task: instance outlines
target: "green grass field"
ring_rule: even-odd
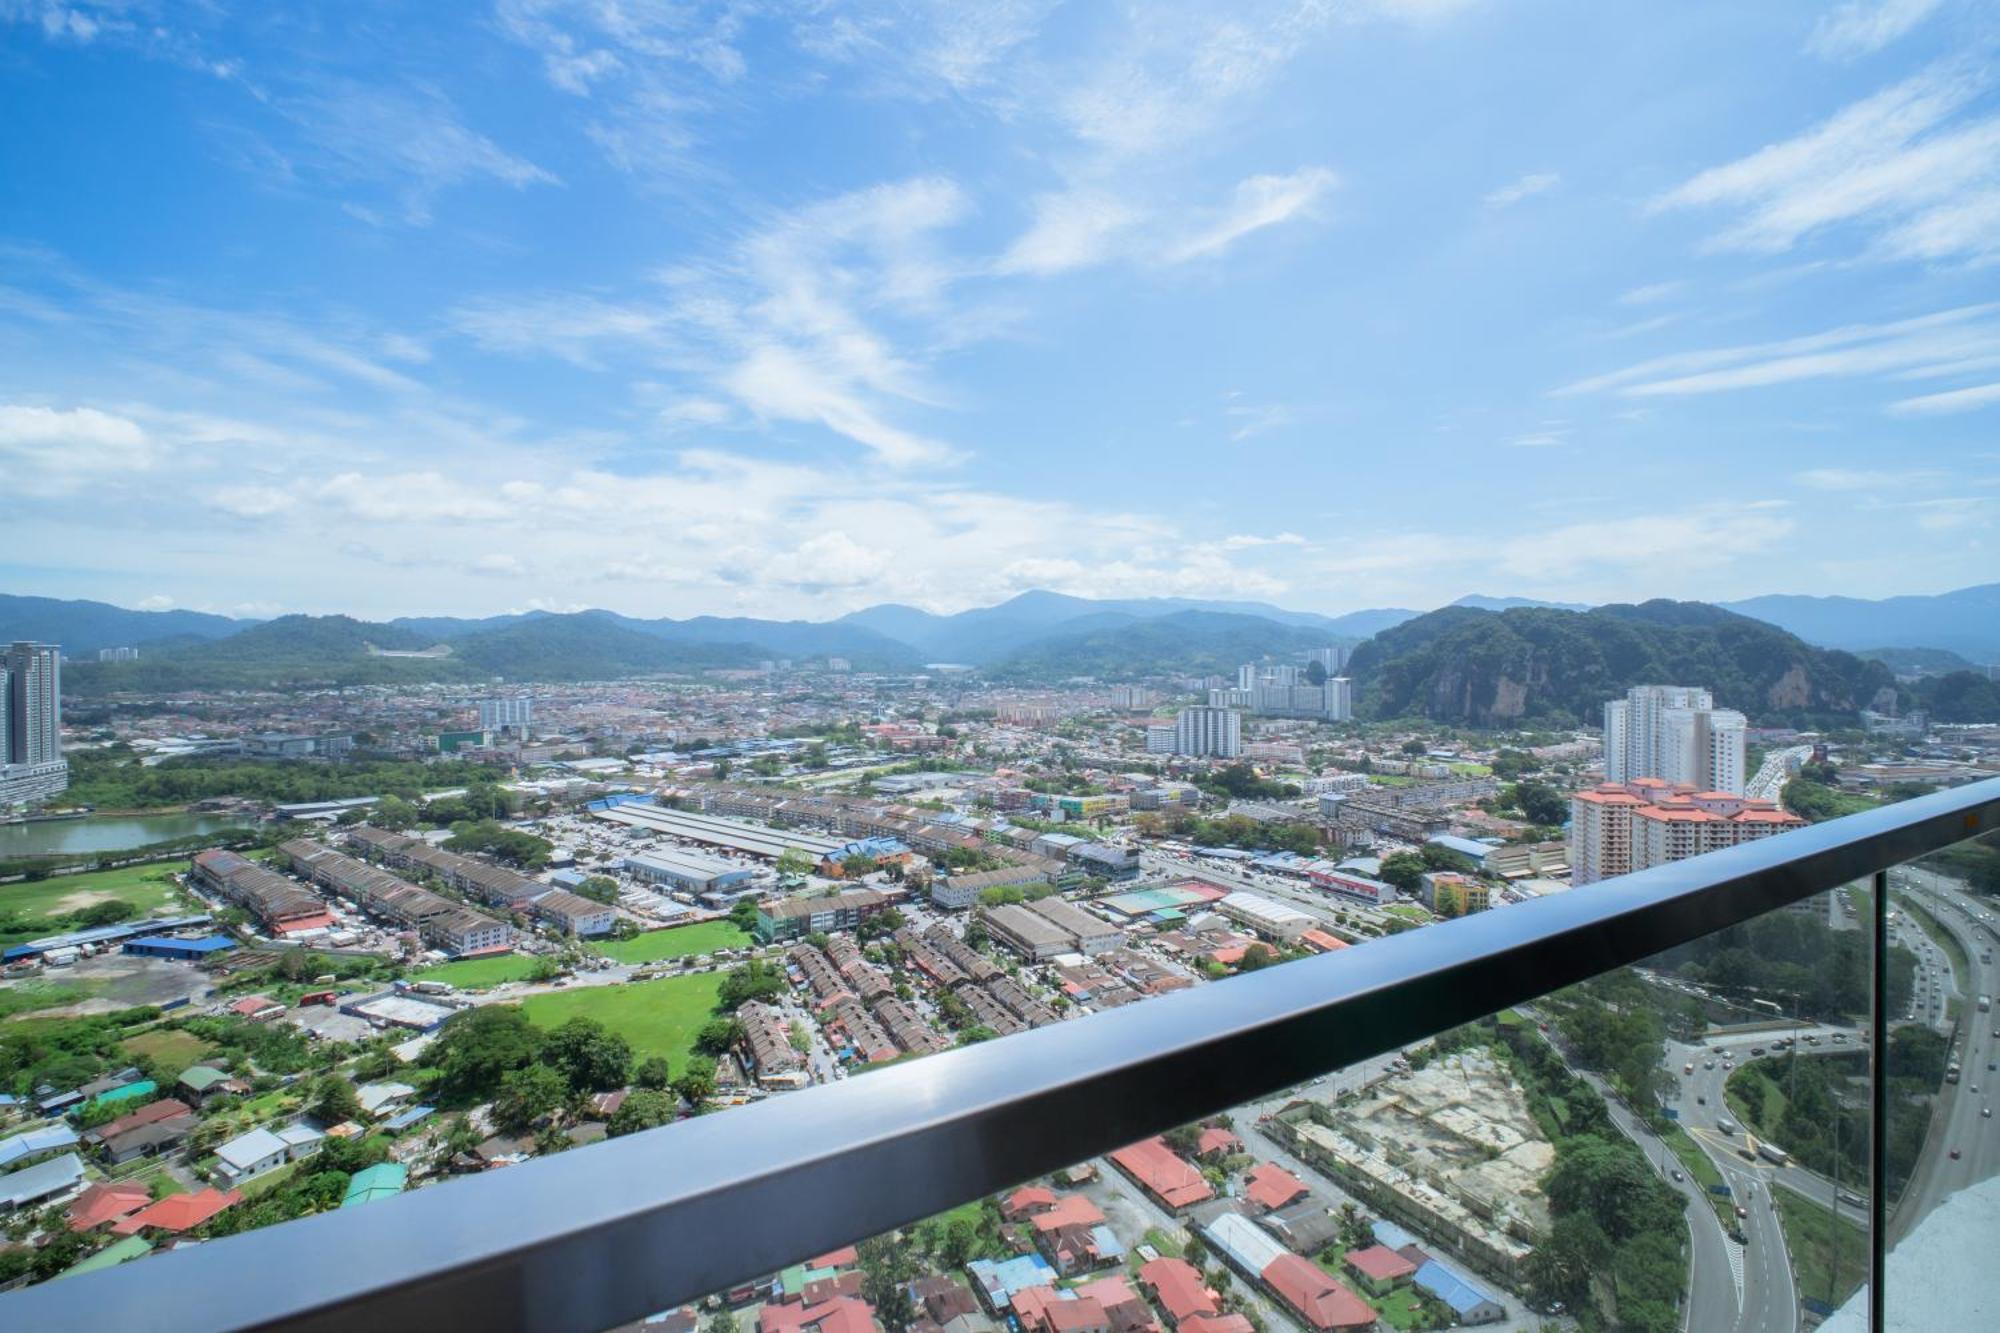
[[[737,949],[751,942],[750,936],[728,921],[714,920],[647,933],[630,940],[605,942],[597,946],[599,952],[621,963],[640,964],[707,953],[723,948]]]
[[[1825,1209],[1781,1187],[1770,1192],[1778,1204],[1787,1243],[1795,1265],[1800,1296],[1838,1307],[1864,1283],[1868,1273],[1869,1255],[1866,1235],[1862,1228],[1844,1217],[1837,1222]]]
[[[577,1015],[593,1018],[626,1039],[639,1059],[656,1054],[667,1058],[677,1074],[692,1050],[695,1033],[712,1018],[721,979],[720,974],[705,973],[627,985],[588,986],[563,992],[529,996],[522,1005],[531,1022],[550,1029]]]
[[[416,981],[437,981],[465,989],[481,989],[512,981],[526,980],[532,973],[535,961],[527,956],[510,954],[489,958],[471,959],[443,964],[412,973],[410,979]]]
[[[130,1056],[151,1058],[160,1068],[160,1072],[168,1079],[177,1078],[180,1072],[204,1059],[213,1049],[206,1041],[182,1030],[161,1028],[121,1041],[120,1046]]]
[[[0,914],[16,914],[31,921],[58,918],[97,902],[116,900],[131,902],[142,915],[158,913],[175,903],[177,891],[171,880],[172,863],[143,865],[72,875],[55,876],[46,880],[0,886]]]
[[[0,990],[0,1018],[11,1018],[16,1015],[72,1005],[91,998],[96,993],[90,986],[72,982],[35,980],[9,984]],[[57,1022],[67,1021],[59,1016],[46,1021]]]

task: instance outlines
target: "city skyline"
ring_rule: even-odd
[[[1571,601],[1935,592],[1990,579],[2000,453],[1990,437],[2000,322],[1990,299],[1999,159],[1992,19],[1968,5],[1689,6],[1647,15],[1647,38],[1582,2],[1525,13],[1477,0],[1094,10],[1027,4],[948,10],[621,10],[509,0],[490,13],[229,14],[141,4],[0,7],[17,133],[0,153],[0,457],[21,498],[0,545],[0,582],[27,592],[248,614],[617,607],[638,615],[827,616],[886,601],[952,610],[1043,587],[1085,596],[1225,596],[1330,610],[1443,603],[1472,589]]]

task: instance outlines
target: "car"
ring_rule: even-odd
[[[1961,1159],[1961,1151],[1957,1148],[1953,1148],[1949,1150],[1948,1155],[1950,1159],[1955,1161]]]
[[[1982,1118],[1991,1118],[1991,1109],[1989,1105],[1988,1107],[1982,1107]]]
[[[1685,1179],[1683,1172],[1678,1169],[1671,1170],[1671,1178],[1677,1183],[1682,1183]]]
[[[1698,1095],[1696,1100],[1698,1105],[1706,1105],[1706,1100],[1705,1095]]]
[[[1709,1070],[1713,1070],[1716,1066],[1715,1060],[1711,1059],[1704,1062],[1704,1069]]]
[[[1734,1060],[1724,1061],[1724,1071],[1732,1071],[1736,1067]]]
[[[1735,1215],[1740,1220],[1746,1220],[1748,1216],[1748,1209],[1744,1206],[1739,1204],[1735,1206]]]
[[[1750,1053],[1753,1058],[1765,1055],[1765,1048],[1761,1047],[1752,1047]]]

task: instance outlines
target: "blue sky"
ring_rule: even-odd
[[[533,607],[822,617],[887,599],[948,611],[1043,586],[1081,595],[1255,597],[1313,610],[1436,605],[1470,590],[1577,600],[1936,591],[1995,578],[2000,493],[2000,19],[1971,0],[1841,0],[1833,5],[1462,0],[1092,4],[505,0],[489,5],[0,2],[0,493],[0,585],[11,591],[229,611],[486,612]]]

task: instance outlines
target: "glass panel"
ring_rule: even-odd
[[[2000,839],[1964,843],[1930,859],[1891,872],[1891,931],[1918,956],[1912,1000],[1896,1012],[1889,1048],[1889,1197],[1886,1325],[1897,1330],[1990,1326],[2000,1302],[1990,1256],[2000,1235],[2000,1191],[1992,1179],[2000,1170],[2000,1136],[1991,1117],[1996,1082],[2000,1082],[2000,1022],[1991,1005],[2000,977],[1995,971],[1996,916],[1991,899],[1976,888],[2000,883]]]
[[[750,1282],[672,1316],[726,1333],[924,1328],[1059,1333],[1440,1328],[1497,1319],[1512,1327],[1787,1330],[1854,1297],[1867,1277],[1864,1215],[1868,1128],[1865,1027],[1870,987],[1865,909],[1833,893],[1446,1033],[967,1204],[909,1228]],[[1051,965],[1025,965],[994,952],[1023,988],[1052,999],[1064,979]],[[919,996],[940,1011],[958,1008],[926,981]]]

